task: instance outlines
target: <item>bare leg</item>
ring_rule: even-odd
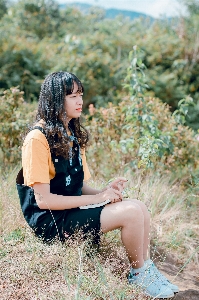
[[[131,264],[133,268],[141,268],[144,264],[144,256],[143,258],[144,250],[143,248],[144,244],[144,215],[140,205],[135,202],[137,201],[124,201],[110,204],[105,206],[101,213],[101,230],[105,233],[114,229],[121,228],[121,235],[122,241],[126,250]]]
[[[147,294],[154,298],[160,297],[165,299],[173,297],[175,292],[179,291],[178,287],[172,284],[158,271],[154,265],[144,265],[144,260],[148,260],[149,237],[150,217],[146,206],[138,200],[129,199],[121,202],[106,205],[101,213],[101,228],[104,233],[117,228],[121,228],[121,235],[123,244],[126,250],[133,269],[130,270],[130,274],[128,278],[129,283],[133,283],[143,288]],[[152,272],[148,271],[152,269]]]
[[[144,217],[144,237],[143,252],[143,256],[144,260],[146,260],[150,258],[150,248],[149,250],[150,244],[150,214],[145,204],[142,202],[136,199],[129,199],[124,201],[131,201],[139,205],[143,213]]]

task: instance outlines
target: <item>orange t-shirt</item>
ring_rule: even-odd
[[[35,183],[46,183],[50,184],[50,180],[55,177],[55,170],[54,165],[52,161],[51,154],[48,142],[45,136],[38,128],[29,132],[26,137],[23,144],[22,149],[22,163],[24,180],[24,184],[31,187]],[[85,153],[85,149],[81,150],[83,168],[84,172],[84,181],[88,180],[91,176],[87,165]]]

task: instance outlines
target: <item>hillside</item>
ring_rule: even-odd
[[[131,19],[132,20],[140,17],[149,18],[152,20],[154,19],[150,16],[143,13],[133,11],[125,10],[121,10],[113,8],[109,8],[111,9],[104,9],[105,11],[105,17],[108,18],[114,18],[119,15],[122,15]],[[84,13],[88,13],[88,12],[93,6],[89,4],[74,2],[76,3],[60,4],[60,8],[64,9],[67,7],[76,7]],[[103,8],[99,6],[94,6],[101,9],[103,9]]]

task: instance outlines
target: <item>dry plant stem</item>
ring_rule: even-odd
[[[102,210],[101,217],[101,228],[104,233],[116,229],[121,228],[121,238],[124,246],[127,252],[129,260],[133,268],[139,268],[143,266],[144,260],[148,258],[149,236],[149,228],[147,228],[145,235],[145,227],[149,227],[149,219],[147,209],[145,212],[145,206],[141,207],[141,203],[137,200],[129,200],[108,205]],[[146,216],[146,222],[144,221]]]

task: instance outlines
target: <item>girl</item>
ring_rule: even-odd
[[[17,185],[22,211],[26,220],[37,236],[48,242],[52,241],[56,236],[62,241],[78,231],[83,232],[84,236],[92,235],[93,243],[99,243],[100,234],[119,228],[121,229],[121,239],[127,253],[131,266],[128,278],[129,283],[133,283],[143,288],[144,292],[152,297],[169,298],[173,297],[175,292],[178,292],[178,287],[170,283],[157,269],[149,257],[149,237],[150,217],[146,207],[141,201],[130,199],[123,201],[122,193],[126,180],[122,177],[117,178],[101,190],[94,189],[86,183],[90,176],[86,161],[85,148],[88,141],[88,131],[79,123],[83,104],[83,87],[81,82],[74,74],[60,71],[48,75],[42,85],[39,100],[36,124],[25,138],[22,149],[22,164],[23,168],[19,173],[17,179]]]

